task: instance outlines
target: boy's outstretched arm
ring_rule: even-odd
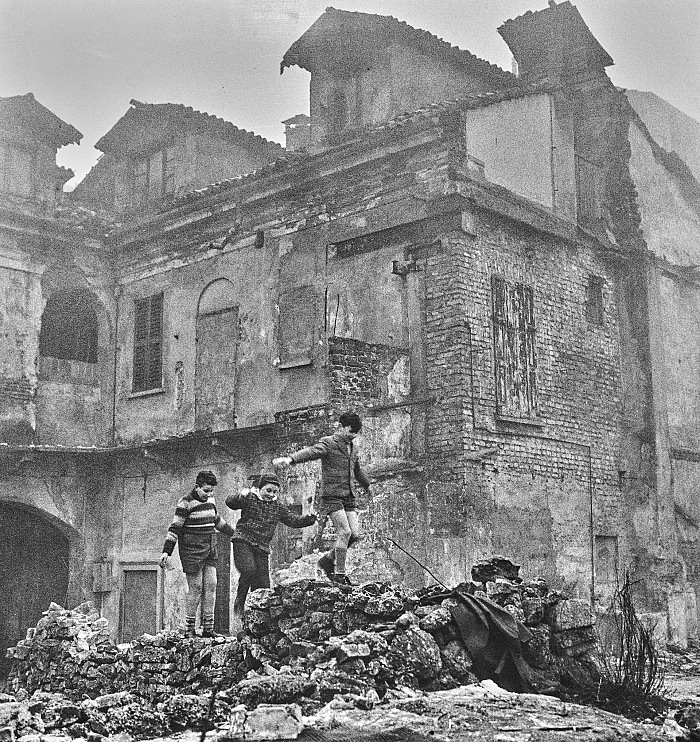
[[[317,518],[316,514],[298,515],[294,514],[287,506],[280,504],[279,511],[279,520],[285,525],[294,528],[302,528],[312,525],[316,522]]]
[[[326,441],[322,439],[311,446],[302,449],[290,455],[277,458],[272,461],[273,465],[278,467],[292,465],[322,458],[327,455],[329,449]]]

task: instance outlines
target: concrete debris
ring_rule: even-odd
[[[88,602],[70,611],[52,604],[26,638],[7,652],[13,661],[6,689],[13,693],[0,696],[0,741],[47,742],[51,734],[96,742],[121,732],[137,740],[189,729],[229,724],[224,733],[229,739],[273,739],[271,730],[284,727],[295,739],[301,730],[301,714],[312,716],[330,702],[345,708],[368,710],[402,698],[420,698],[423,692],[442,692],[483,681],[483,688],[498,690],[468,651],[452,613],[459,601],[435,587],[412,593],[392,584],[375,582],[351,587],[308,579],[252,592],[244,618],[244,628],[237,637],[187,638],[178,630],[142,636],[130,644],[115,645],[109,638],[109,627]],[[493,576],[486,583],[463,585],[460,589],[485,596],[507,610],[520,612],[532,638],[521,646],[537,690],[555,689],[577,681],[593,670],[593,617],[583,601],[565,600],[541,581],[506,580],[500,560],[493,565],[482,563],[482,573]],[[268,726],[254,710],[271,706],[276,709]]]

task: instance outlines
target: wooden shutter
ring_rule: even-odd
[[[152,389],[156,389],[162,387],[162,320],[163,298],[162,293],[136,300],[135,305],[133,369],[133,391],[137,392]]]
[[[313,355],[314,329],[316,319],[316,294],[313,286],[307,285],[284,290],[279,297],[279,313],[278,346],[280,362],[280,367],[292,367],[312,364]]]
[[[510,284],[495,275],[492,279],[492,304],[494,335],[494,352],[497,414],[525,417],[536,411],[537,404],[535,327],[533,293],[532,288],[523,284]]]
[[[504,410],[507,405],[508,391],[508,376],[507,372],[508,366],[508,354],[506,310],[507,298],[507,286],[505,281],[498,277],[492,276],[492,305],[494,336],[494,350],[496,393],[496,404],[498,413]]]

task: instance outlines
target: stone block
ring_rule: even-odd
[[[220,737],[221,740],[246,740],[246,742],[261,742],[265,740],[296,740],[304,727],[300,707],[295,704],[262,704],[250,712],[243,706],[236,707],[232,711],[229,731]]]
[[[554,606],[548,613],[548,620],[552,628],[555,632],[585,627],[594,625],[595,619],[590,604],[586,601],[578,599],[569,599],[561,602]]]

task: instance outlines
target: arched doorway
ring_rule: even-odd
[[[68,588],[69,570],[69,541],[65,535],[35,510],[13,503],[0,502],[0,607],[0,671],[3,677],[9,668],[9,661],[5,659],[5,650],[25,637],[27,628],[34,626],[52,601],[64,605]]]
[[[238,335],[238,308],[235,302],[234,286],[229,280],[221,278],[210,283],[201,294],[197,310],[195,388],[195,428],[217,431],[235,428],[235,397]]]

